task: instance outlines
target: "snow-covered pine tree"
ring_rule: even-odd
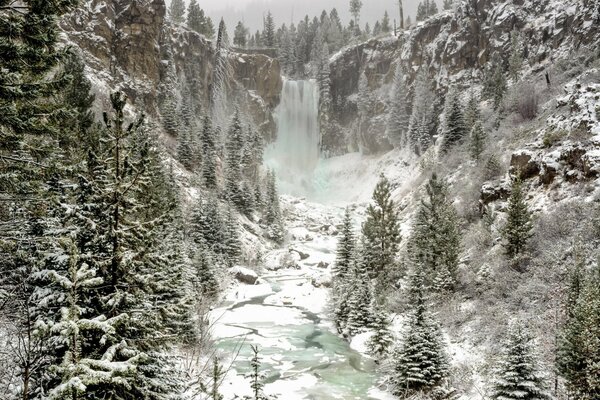
[[[381,35],[381,23],[378,21],[377,20],[373,28],[373,36],[376,37],[380,35]]]
[[[511,35],[510,56],[508,62],[508,73],[514,84],[519,80],[521,71],[523,64],[523,49],[521,37],[517,30],[512,30]]]
[[[492,80],[493,84],[492,89],[492,98],[494,110],[498,110],[502,104],[505,94],[507,90],[507,84],[506,79],[504,75],[504,69],[502,65],[501,61],[498,61],[493,70]]]
[[[394,386],[394,394],[405,399],[416,392],[428,392],[441,384],[448,374],[448,363],[440,328],[428,310],[424,286],[424,281],[422,273],[418,269],[412,273],[409,291],[409,298],[412,311],[405,328],[402,339],[393,352],[392,357],[394,368],[392,379]]]
[[[185,5],[184,0],[172,0],[169,9],[168,15],[171,22],[175,24],[182,24],[185,20]]]
[[[352,266],[355,260],[356,248],[356,241],[351,213],[348,207],[345,212],[344,218],[338,241],[336,253],[336,260],[333,267],[333,295],[335,322],[341,333],[346,324],[348,316],[348,298],[349,288],[353,278],[352,273]]]
[[[372,319],[371,328],[374,332],[368,343],[367,343],[370,354],[374,356],[378,361],[382,361],[394,344],[394,337],[390,328],[391,322],[385,304],[375,301],[372,312]]]
[[[238,228],[239,224],[235,212],[228,206],[226,217],[224,223],[224,237],[223,246],[224,254],[226,258],[228,266],[232,266],[239,262],[242,252],[240,238],[240,234]]]
[[[204,12],[198,4],[197,0],[191,0],[188,6],[187,19],[186,25],[190,29],[198,33],[203,33],[204,18],[205,18]]]
[[[382,174],[373,194],[373,204],[370,204],[367,209],[367,218],[362,228],[363,237],[365,243],[363,247],[365,268],[366,268],[370,277],[378,279],[377,289],[379,295],[384,291],[388,276],[395,263],[395,259],[401,239],[400,230],[398,220],[398,212],[395,204],[391,197],[391,187],[389,182],[385,176]]]
[[[196,292],[204,298],[213,298],[219,293],[219,281],[216,276],[215,265],[216,265],[210,251],[203,246],[200,246],[197,250],[193,260],[193,268],[195,273],[193,279],[193,285]]]
[[[387,137],[395,148],[406,146],[409,142],[408,135],[408,131],[410,120],[410,115],[409,102],[407,98],[408,94],[408,89],[406,85],[403,70],[399,63],[396,68],[392,91],[390,94],[390,105],[388,114],[387,131]]]
[[[365,251],[362,244],[361,248],[357,250],[350,270],[350,274],[347,280],[348,295],[347,304],[347,319],[345,327],[348,334],[353,336],[367,329],[370,325],[372,321],[371,309],[370,306],[373,298],[371,280],[364,260],[361,254]]]
[[[577,263],[571,274],[566,302],[566,320],[560,336],[557,361],[558,369],[561,375],[566,381],[569,392],[576,398],[584,400],[592,400],[600,397],[600,380],[598,376],[598,367],[600,363],[600,343],[598,339],[600,335],[600,263],[596,262],[591,271],[586,272],[583,265]]]
[[[265,46],[273,48],[276,44],[275,37],[275,24],[272,13],[269,10],[264,20],[264,29],[262,34],[263,42]]]
[[[265,211],[265,217],[264,217],[267,228],[266,234],[269,239],[281,244],[285,238],[285,232],[276,181],[276,176],[273,170],[269,170],[267,173],[267,187]]]
[[[544,400],[550,398],[545,391],[543,378],[539,371],[538,363],[534,355],[533,338],[525,326],[519,322],[512,322],[509,327],[506,343],[505,343],[502,356],[498,364],[493,383],[493,391],[491,398],[495,400]]]
[[[242,159],[242,150],[244,146],[244,134],[240,118],[239,111],[236,110],[230,125],[225,148],[226,152],[225,157],[225,178],[224,197],[238,210],[244,212],[244,198],[241,187],[242,179],[241,163]]]
[[[481,161],[481,156],[485,149],[486,144],[487,136],[482,125],[480,121],[476,121],[471,130],[470,139],[470,143],[469,148],[471,156],[477,162]]]
[[[525,251],[528,242],[532,235],[533,225],[531,221],[532,216],[525,201],[525,196],[523,192],[523,185],[518,171],[517,175],[514,179],[511,188],[511,195],[508,202],[507,221],[502,230],[502,235],[505,241],[504,245],[508,256],[513,258]]]
[[[220,388],[223,382],[223,379],[227,372],[220,362],[219,358],[216,355],[213,359],[211,372],[209,382],[200,382],[200,389],[203,393],[207,395],[209,400],[224,400],[224,396],[220,393]]]
[[[202,134],[200,139],[202,151],[202,180],[204,184],[208,189],[213,190],[217,188],[217,177],[216,173],[217,165],[217,160],[216,139],[214,130],[212,128],[211,120],[209,116],[205,116],[203,122]]]
[[[434,173],[426,186],[427,200],[422,200],[418,211],[412,233],[408,244],[409,256],[414,266],[423,270],[428,283],[437,282],[438,289],[450,289],[456,279],[456,273],[458,266],[458,259],[460,251],[460,235],[456,212],[448,195],[447,185],[443,180],[439,180]]]
[[[466,136],[468,132],[466,128],[462,106],[456,89],[451,88],[446,98],[445,122],[444,139],[442,149],[445,152],[449,151],[453,146],[461,143]]]
[[[381,32],[385,34],[389,34],[390,33],[392,29],[391,27],[389,15],[387,11],[387,9],[384,13],[384,15],[381,22]]]
[[[239,21],[237,25],[236,26],[234,33],[233,42],[234,45],[240,48],[246,48],[247,44],[248,29],[245,26],[242,21]]]
[[[185,128],[180,131],[180,134],[178,139],[177,152],[177,159],[187,170],[192,170],[194,165],[194,161],[192,145],[190,134],[190,130],[187,128]]]
[[[263,390],[265,385],[265,377],[261,370],[261,361],[259,352],[259,348],[257,346],[251,345],[252,356],[250,360],[250,365],[251,369],[250,376],[250,386],[252,390],[252,396],[244,396],[243,400],[269,400],[274,399],[270,396],[265,395]]]
[[[423,154],[431,144],[432,140],[432,129],[434,125],[434,98],[429,79],[425,67],[418,72],[414,85],[414,95],[412,103],[412,109],[409,126],[408,134],[413,150],[418,154]]]

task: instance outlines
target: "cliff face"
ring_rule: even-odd
[[[165,20],[166,8],[164,0],[141,1],[137,0],[88,0],[77,10],[60,23],[67,41],[81,49],[84,54],[83,58],[89,68],[89,74],[100,101],[105,101],[107,93],[118,88],[126,93],[132,102],[144,108],[149,115],[159,117],[158,101],[160,84],[166,79],[168,67],[167,55],[171,54],[178,77],[185,80],[192,90],[194,99],[198,102],[196,109],[207,109],[212,78],[214,54],[213,44],[203,36],[182,27],[173,26]],[[249,101],[239,106],[247,108],[258,126],[265,130],[265,137],[273,136],[275,127],[271,113],[278,103],[282,83],[278,61],[261,54],[251,55],[231,53],[231,62],[233,69],[233,81],[227,86],[237,95],[241,94]]]
[[[336,152],[346,149],[349,143],[358,146],[367,152],[376,152],[389,149],[390,145],[384,135],[385,127],[386,100],[396,67],[400,63],[411,81],[420,67],[425,65],[436,84],[436,89],[442,96],[450,83],[466,86],[481,77],[482,68],[495,52],[502,55],[503,62],[507,62],[510,45],[510,32],[514,29],[518,30],[524,39],[524,51],[529,63],[525,68],[531,72],[539,71],[561,59],[568,58],[571,53],[588,46],[591,52],[600,35],[600,12],[594,3],[571,0],[566,2],[522,0],[514,1],[472,0],[460,4],[455,12],[444,12],[417,25],[395,37],[376,39],[347,48],[332,57],[331,62],[331,90],[334,106],[334,118],[345,130],[353,133],[342,143],[324,138],[324,144]],[[363,71],[367,76],[370,90],[377,95],[372,99],[371,114],[367,120],[357,121],[358,80]]]

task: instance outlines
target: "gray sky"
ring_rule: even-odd
[[[242,20],[254,31],[262,26],[262,16],[269,10],[273,13],[278,27],[284,21],[287,25],[292,19],[296,23],[307,14],[311,17],[320,15],[323,9],[329,10],[334,7],[338,10],[343,23],[346,24],[350,18],[348,9],[349,0],[197,0],[200,5],[215,21],[215,25],[220,18],[224,17],[229,30],[233,29],[238,20]],[[390,15],[391,20],[398,19],[398,0],[363,0],[363,7],[361,21],[361,26],[368,22],[372,25],[375,21],[381,18],[386,10]],[[417,4],[419,0],[404,0],[405,16],[409,14],[414,19]],[[168,4],[171,0],[166,0]]]

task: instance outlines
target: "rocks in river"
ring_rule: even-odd
[[[259,279],[257,273],[247,268],[240,266],[234,266],[230,271],[238,281],[247,284],[252,285],[256,284]]]
[[[316,275],[311,277],[311,284],[315,287],[319,288],[320,287],[330,288],[332,285],[332,277],[328,274],[319,274],[321,275]]]
[[[319,268],[325,269],[329,267],[329,263],[322,261],[320,261],[317,265],[318,269]]]

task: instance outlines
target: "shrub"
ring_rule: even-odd
[[[545,148],[549,148],[553,146],[555,144],[559,142],[565,137],[569,134],[566,131],[562,130],[556,130],[558,131],[554,131],[546,132],[543,137],[543,144]]]
[[[539,97],[533,85],[525,84],[527,85],[522,85],[519,91],[519,95],[516,100],[516,107],[518,112],[524,120],[530,120],[536,117],[538,112],[539,102]]]

